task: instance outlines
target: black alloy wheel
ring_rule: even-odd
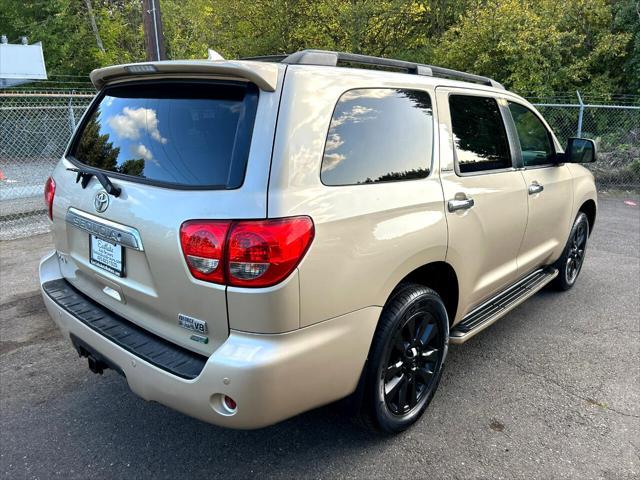
[[[561,256],[554,264],[554,268],[558,269],[559,273],[552,283],[552,286],[558,290],[563,291],[569,290],[575,284],[584,263],[590,228],[588,219],[585,213],[580,212],[577,216],[570,232],[568,240],[564,250]]]
[[[581,221],[572,232],[572,234],[569,245],[569,250],[565,266],[565,272],[567,283],[574,283],[581,269],[584,259],[588,234],[588,225]]]
[[[434,383],[434,376],[442,359],[443,350],[439,333],[439,328],[435,318],[428,312],[418,312],[406,320],[396,331],[388,352],[385,368],[382,373],[384,386],[384,397],[388,408],[395,415],[405,415],[417,406],[432,388]]]
[[[432,399],[440,380],[448,346],[449,321],[445,306],[441,298],[434,290],[418,284],[406,283],[397,287],[384,307],[376,329],[363,375],[363,392],[359,420],[371,429],[388,433],[397,433],[406,429],[419,419]]]

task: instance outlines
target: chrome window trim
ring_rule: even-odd
[[[546,168],[556,167],[561,165],[563,164],[557,163],[548,163],[539,165],[532,166],[526,166],[522,168],[523,172],[525,170],[533,170],[537,169]]]

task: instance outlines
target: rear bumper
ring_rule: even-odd
[[[200,374],[195,379],[185,379],[161,369],[118,345],[82,322],[42,290],[43,298],[48,311],[67,339],[74,335],[119,368],[125,376],[131,390],[146,400],[160,403],[186,414],[210,423],[231,428],[248,429],[264,427],[316,407],[347,396],[355,390],[365,361],[380,311],[380,307],[370,307],[288,333],[268,335],[231,331],[229,337],[207,360]],[[55,253],[44,257],[40,265],[40,284],[62,278]],[[236,401],[238,409],[231,415],[222,405],[222,395],[228,395]]]

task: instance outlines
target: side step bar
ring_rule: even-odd
[[[493,297],[466,315],[452,330],[450,334],[450,344],[461,344],[489,326],[517,306],[540,290],[558,275],[558,270],[550,267],[546,267],[535,271]]]

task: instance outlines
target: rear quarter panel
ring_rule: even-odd
[[[316,230],[314,242],[299,267],[300,295],[300,326],[305,326],[373,305],[382,306],[395,286],[409,273],[420,266],[433,261],[443,261],[446,255],[447,233],[442,191],[438,178],[438,142],[434,137],[432,173],[428,178],[410,181],[348,186],[324,186],[319,178],[326,137],[335,105],[342,93],[353,88],[409,88],[425,90],[431,94],[435,118],[437,114],[433,87],[420,78],[405,75],[339,68],[290,66],[287,71],[276,133],[268,197],[268,217],[308,215],[313,218]]]

